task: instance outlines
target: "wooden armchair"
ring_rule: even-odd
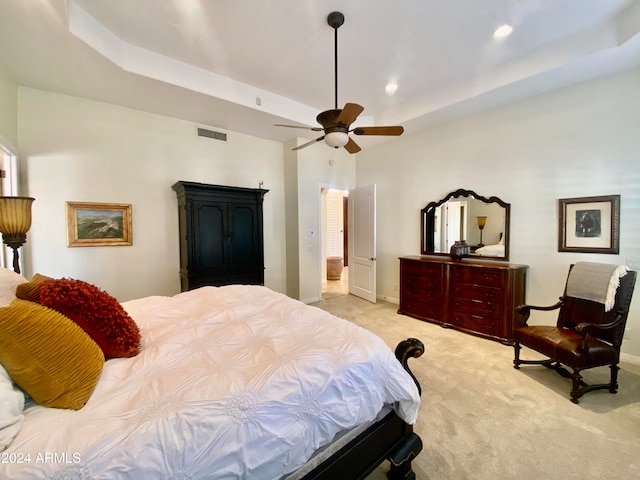
[[[571,401],[577,404],[579,398],[587,392],[598,389],[608,389],[610,393],[616,393],[618,388],[617,379],[620,350],[636,278],[637,272],[629,271],[619,279],[619,285],[615,294],[615,302],[612,309],[607,312],[604,303],[568,295],[567,293],[571,276],[572,264],[563,295],[555,305],[544,307],[525,305],[517,307],[517,311],[523,315],[520,326],[514,330],[514,368],[519,369],[521,364],[538,364],[555,370],[564,377],[572,379]],[[584,382],[580,372],[586,369],[606,365],[610,366],[610,383],[589,385]],[[557,326],[528,326],[527,322],[532,310],[548,311],[559,309]],[[549,358],[542,360],[520,360],[521,344]],[[572,368],[573,372],[569,373],[562,365]]]

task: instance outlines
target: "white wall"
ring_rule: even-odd
[[[4,71],[0,67],[0,142],[7,148],[17,145],[17,98],[18,86],[8,77]]]
[[[562,292],[569,264],[578,261],[624,264],[630,259],[640,260],[640,69],[628,71],[536,97],[516,104],[411,135],[406,135],[393,142],[364,150],[357,156],[357,185],[377,183],[378,293],[383,297],[398,299],[399,266],[398,255],[419,254],[420,210],[429,202],[443,198],[449,192],[463,187],[488,197],[494,195],[511,204],[510,262],[529,265],[527,302],[533,304],[551,306]],[[620,255],[558,253],[558,198],[621,194]],[[640,293],[635,293],[622,352],[640,361]],[[556,319],[537,317],[540,323]]]
[[[149,295],[171,295],[180,292],[177,199],[171,187],[178,180],[256,188],[261,180],[268,191],[264,201],[265,284],[274,290],[286,292],[285,275],[283,144],[230,132],[226,142],[196,136],[196,126],[192,123],[83,99],[20,87],[19,93],[18,137],[24,193],[36,198],[33,207],[33,224],[25,247],[26,277],[36,272],[55,277],[68,276],[94,283],[122,301]],[[133,246],[67,248],[66,243],[65,201],[131,203],[133,219]]]
[[[331,149],[323,144],[316,144],[298,151],[295,160],[297,164],[298,232],[298,243],[299,299],[308,303],[319,300],[321,296],[322,283],[321,204],[321,189],[330,187],[347,190],[355,186],[356,156],[350,154],[344,149]],[[305,143],[308,139],[298,139],[298,144]]]

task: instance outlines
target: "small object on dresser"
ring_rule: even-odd
[[[465,240],[460,240],[454,242],[450,249],[450,255],[453,260],[460,260],[469,255],[470,253],[470,247]]]

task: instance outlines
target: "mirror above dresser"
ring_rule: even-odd
[[[431,202],[421,210],[421,255],[449,255],[450,249],[454,242],[464,239],[471,249],[469,257],[488,258],[507,261],[509,257],[509,239],[510,205],[495,196],[487,197],[481,196],[470,190],[459,189],[448,194],[440,200]]]

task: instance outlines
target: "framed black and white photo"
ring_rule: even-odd
[[[559,237],[558,250],[562,252],[571,252],[619,254],[619,247],[620,195],[559,199]]]

